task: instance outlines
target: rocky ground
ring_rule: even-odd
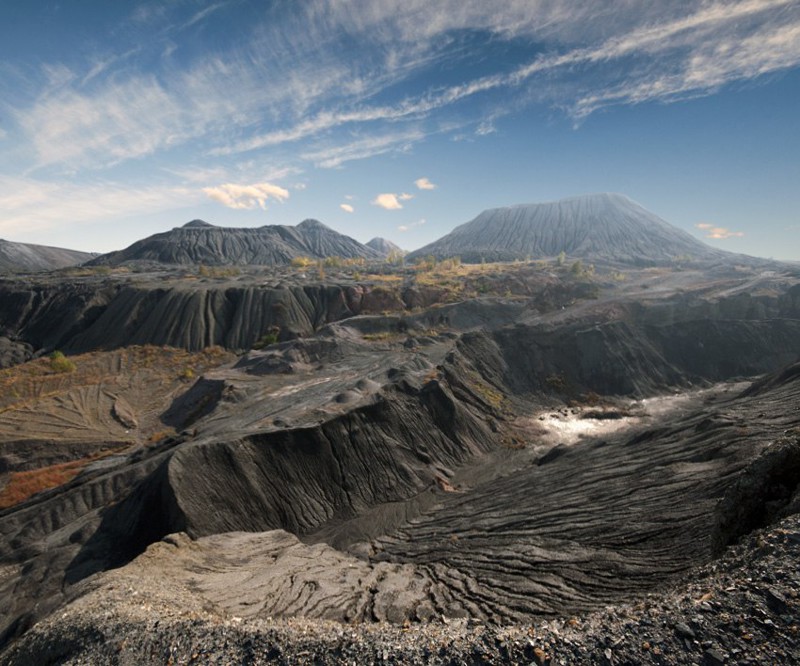
[[[595,613],[565,618],[538,619],[530,624],[499,627],[468,620],[436,619],[424,624],[349,624],[301,619],[244,619],[202,606],[202,597],[164,577],[137,566],[103,574],[85,584],[96,589],[75,601],[63,611],[34,627],[0,659],[1,664],[26,666],[30,664],[98,665],[149,664],[392,664],[701,664],[705,666],[787,664],[800,661],[800,569],[800,516],[790,516],[768,529],[755,532],[727,550],[719,560],[687,573],[687,582]]]
[[[263,275],[174,278],[174,284],[114,282],[97,277],[33,297],[18,284],[7,293],[5,320],[18,334],[8,352],[40,353],[52,340],[105,340],[126,350],[68,356],[76,369],[59,374],[43,356],[0,376],[8,391],[0,406],[0,458],[13,477],[39,471],[19,451],[43,455],[59,470],[87,453],[75,443],[101,445],[117,432],[124,447],[89,461],[67,481],[0,509],[0,664],[279,663],[792,663],[795,658],[800,442],[800,321],[798,276],[730,268],[578,277],[533,265],[504,274],[485,296],[483,268],[462,278],[444,300],[419,281],[386,289],[376,275],[368,291],[354,280],[336,285],[263,283]],[[205,362],[167,347],[133,347],[152,334],[158,342],[207,349],[219,337],[227,349],[258,348],[237,356],[217,348]],[[641,398],[681,392],[683,401],[665,410]],[[569,439],[553,435],[555,428],[589,428]],[[56,308],[65,313],[60,332],[48,325]],[[742,378],[772,372],[742,393]],[[35,450],[27,445],[38,431],[48,433]]]

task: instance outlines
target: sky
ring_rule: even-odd
[[[411,251],[440,237],[488,208],[546,201],[595,192],[618,192],[715,247],[778,259],[800,260],[800,2],[796,0],[594,0],[585,3],[572,0],[174,0],[111,2],[107,0],[0,0],[0,238],[104,253],[199,218],[221,226],[253,227],[315,219],[362,242],[379,235]]]

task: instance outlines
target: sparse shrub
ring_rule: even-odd
[[[436,265],[437,269],[443,272],[447,272],[456,270],[461,264],[461,258],[457,256],[455,257],[451,257],[443,260]]]
[[[601,402],[601,398],[595,391],[589,390],[584,396],[584,401],[587,405],[592,406],[597,406]]]
[[[552,374],[545,378],[545,383],[551,388],[557,391],[564,391],[566,388],[566,381],[563,375],[556,374]]]
[[[253,345],[253,349],[259,350],[278,342],[280,332],[280,328],[276,326],[271,326],[268,331],[261,336]]]
[[[76,365],[60,351],[56,350],[51,353],[49,364],[51,370],[56,373],[70,373],[76,371]]]
[[[429,272],[433,270],[436,266],[436,260],[433,255],[429,255],[418,259],[415,266],[416,270],[420,272]]]
[[[566,261],[566,255],[565,251],[562,250],[557,257],[557,258],[556,262],[558,266],[564,266],[564,265]]]
[[[174,435],[176,433],[170,429],[168,430],[163,430],[155,432],[148,437],[147,442],[150,444],[155,444],[161,441],[166,438]]]
[[[185,367],[179,374],[179,378],[182,380],[188,381],[194,378],[195,374],[194,370],[190,367]]]
[[[291,267],[296,268],[305,269],[314,263],[314,260],[308,257],[302,256],[292,258],[291,263]]]
[[[389,253],[386,259],[387,263],[398,266],[405,266],[405,253],[401,251],[394,250]]]

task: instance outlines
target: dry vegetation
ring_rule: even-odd
[[[195,353],[179,349],[151,346],[136,346],[114,351],[98,352],[69,356],[57,353],[0,371],[0,442],[22,442],[30,440],[48,448],[43,453],[48,463],[58,463],[30,470],[31,460],[24,458],[9,467],[11,473],[0,478],[0,508],[11,506],[42,490],[59,486],[74,477],[89,462],[131,445],[149,445],[175,433],[161,422],[160,415],[175,396],[186,390],[195,377],[234,358],[233,354],[215,346]],[[114,410],[119,398],[131,409],[137,423],[127,424],[115,417]]]
[[[9,476],[8,482],[0,491],[0,510],[8,508],[24,501],[42,491],[58,487],[68,482],[78,475],[86,465],[111,453],[111,450],[95,454],[87,458],[49,466],[29,471],[12,472]]]
[[[77,387],[83,387],[109,382],[118,384],[121,377],[129,377],[143,371],[164,383],[199,374],[234,357],[220,347],[210,347],[200,352],[190,352],[180,349],[149,346],[134,346],[111,352],[94,352],[66,357],[58,351],[48,357],[38,358],[17,366],[0,370],[0,414],[34,401],[56,395]]]

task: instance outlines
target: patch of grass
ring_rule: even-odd
[[[378,332],[376,333],[367,333],[362,336],[364,340],[371,341],[387,341],[399,338],[399,334],[390,332]]]

